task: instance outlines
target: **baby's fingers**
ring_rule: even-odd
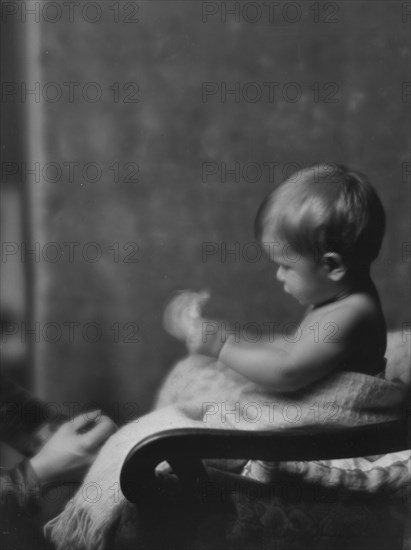
[[[163,316],[163,326],[168,333],[179,339],[184,339],[185,331],[184,313],[189,306],[190,300],[186,294],[182,294],[174,298],[166,307]]]

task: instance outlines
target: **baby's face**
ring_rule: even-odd
[[[270,257],[277,266],[276,278],[283,284],[284,291],[294,297],[304,306],[319,304],[330,299],[330,283],[323,265],[315,262],[314,257],[299,254],[297,250],[292,248],[290,244],[275,238],[274,242],[280,244],[270,247]],[[265,241],[263,237],[263,242],[273,242],[272,238]]]

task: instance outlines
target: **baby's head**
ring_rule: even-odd
[[[324,164],[304,169],[284,182],[265,199],[258,212],[255,223],[256,236],[260,241],[269,242],[280,240],[289,244],[302,256],[311,257],[318,263],[335,259],[344,265],[346,272],[353,275],[369,271],[370,264],[378,255],[385,229],[385,216],[382,204],[375,190],[363,175],[340,165]]]

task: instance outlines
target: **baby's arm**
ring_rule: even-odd
[[[352,303],[348,305],[340,305],[325,313],[322,308],[313,311],[305,318],[300,327],[300,337],[293,343],[281,342],[281,347],[268,343],[258,343],[252,344],[241,341],[237,343],[232,336],[222,345],[218,356],[219,360],[229,367],[253,381],[280,392],[289,392],[298,390],[316,381],[330,373],[350,355],[358,344],[359,340],[358,335],[362,333],[362,329],[367,321],[367,310]]]

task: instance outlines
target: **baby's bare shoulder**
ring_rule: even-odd
[[[371,294],[363,292],[359,292],[351,294],[342,300],[330,304],[330,310],[323,313],[331,313],[345,315],[350,314],[359,317],[367,317],[379,314],[381,308],[378,299]]]
[[[318,322],[323,325],[327,323],[334,323],[343,331],[348,330],[357,329],[361,326],[368,325],[378,325],[383,322],[380,304],[377,298],[370,294],[364,292],[358,292],[350,295],[342,299],[314,309],[306,316],[306,321],[310,323]]]

